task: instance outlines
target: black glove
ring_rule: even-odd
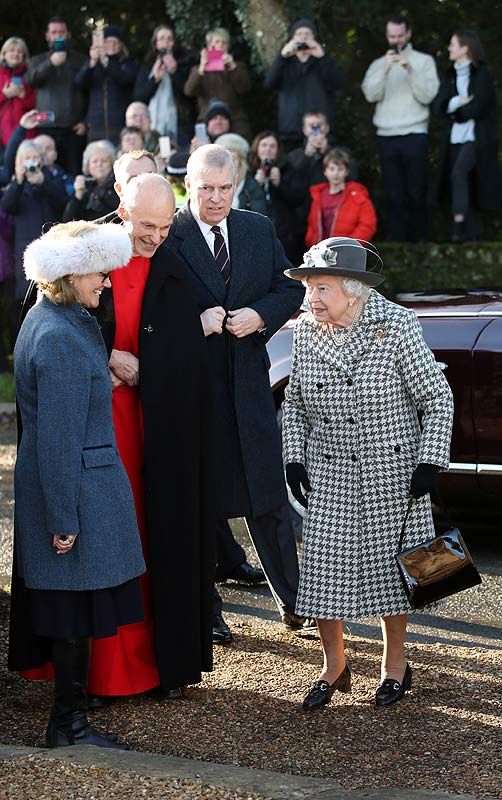
[[[410,485],[410,493],[416,500],[427,494],[437,489],[437,475],[441,468],[437,465],[425,463],[419,463],[412,474]]]
[[[312,489],[305,466],[300,463],[294,462],[286,465],[286,479],[288,484],[295,499],[305,508],[307,508],[307,499],[302,491],[302,485],[304,490],[310,492]]]

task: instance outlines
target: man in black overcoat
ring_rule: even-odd
[[[185,272],[194,292],[208,346],[215,391],[216,445],[218,456],[216,475],[219,525],[224,527],[230,518],[245,517],[252,540],[282,616],[294,612],[298,582],[298,566],[295,542],[289,519],[276,412],[268,375],[270,364],[265,344],[300,306],[303,298],[303,288],[284,276],[283,271],[289,263],[269,219],[259,214],[231,208],[236,178],[234,162],[229,152],[216,145],[205,145],[194,152],[188,161],[186,182],[189,192],[190,202],[177,212],[167,240],[185,266]],[[222,626],[221,603],[215,607],[215,642]]]

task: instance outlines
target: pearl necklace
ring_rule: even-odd
[[[332,340],[335,346],[340,347],[346,343],[351,336],[358,321],[361,315],[363,307],[362,303],[358,303],[358,308],[357,308],[353,319],[351,323],[347,328],[337,329],[331,325],[329,327]]]

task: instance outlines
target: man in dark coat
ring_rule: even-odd
[[[268,376],[269,361],[265,343],[299,307],[303,298],[303,289],[285,277],[283,271],[288,262],[270,220],[261,214],[231,208],[236,179],[235,163],[229,151],[217,145],[205,145],[194,152],[188,162],[186,180],[190,202],[177,212],[169,236],[169,243],[184,264],[186,274],[193,287],[208,347],[215,387],[216,438],[218,455],[217,482],[218,517],[222,526],[230,518],[245,517],[256,550],[281,612],[294,612],[298,579],[298,568],[295,543],[288,515],[287,501],[275,407]],[[216,606],[215,629],[222,628],[221,613]]]
[[[341,69],[332,57],[327,55],[322,47],[316,39],[317,31],[314,23],[310,18],[299,19],[293,24],[290,39],[284,46],[272,63],[265,78],[265,87],[278,91],[278,129],[281,142],[286,152],[302,144],[302,117],[306,112],[314,109],[325,114],[331,129],[334,130],[335,92],[341,88],[343,79]]]

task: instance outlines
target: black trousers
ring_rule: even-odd
[[[252,542],[279,611],[285,608],[294,612],[299,578],[299,570],[295,539],[289,515],[289,508],[286,504],[279,509],[256,518],[246,518],[245,522]],[[233,567],[237,566],[245,560],[245,553],[234,539],[236,547],[230,544],[228,535],[220,536],[223,527],[227,526],[233,539],[227,520],[219,524],[218,543],[218,557],[221,543],[228,548],[224,556],[224,563],[230,564],[236,558],[239,549],[244,556]],[[222,609],[222,600],[215,587],[214,614],[220,614]],[[225,574],[218,563],[217,574],[223,578]]]
[[[410,134],[402,136],[377,136],[377,144],[379,153],[383,183],[387,202],[387,219],[390,238],[395,241],[422,241],[427,239],[427,165],[428,139],[426,134]]]
[[[476,164],[476,144],[473,140],[462,144],[450,144],[449,150],[451,191],[452,199],[452,216],[462,214],[465,218],[468,213],[470,205],[470,179],[471,173]]]

